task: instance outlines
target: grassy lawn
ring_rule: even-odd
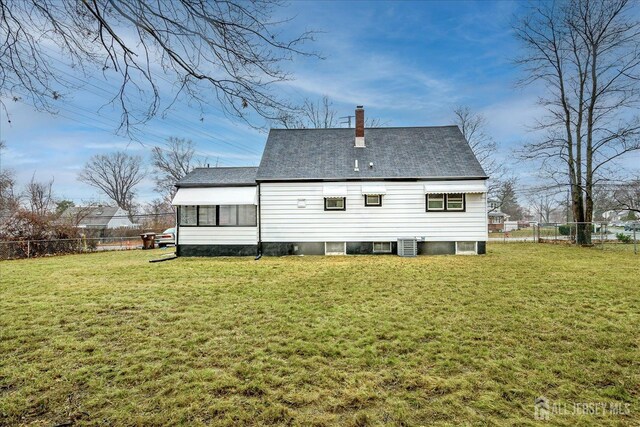
[[[0,263],[0,425],[208,425],[370,425],[480,424],[535,425],[532,402],[541,395],[558,404],[601,402],[622,404],[629,415],[552,415],[548,425],[637,425],[640,421],[640,256],[634,256],[629,245],[603,249],[534,244],[492,244],[486,257],[301,257],[250,259],[179,259],[150,265],[147,260],[167,251],[113,252],[5,262]]]

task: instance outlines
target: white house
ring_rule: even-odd
[[[488,234],[487,224],[486,175],[457,126],[369,128],[364,129],[364,110],[360,106],[356,110],[356,129],[343,128],[333,129],[271,129],[259,167],[198,168],[177,183],[178,190],[172,204],[178,206],[177,229],[177,253],[182,256],[211,255],[364,254],[396,253],[399,240],[416,241],[418,254],[485,253]]]
[[[116,206],[107,206],[81,207],[73,206],[66,209],[62,214],[60,218],[63,220],[69,220],[79,228],[103,230],[125,227],[131,227],[135,226],[129,218],[128,212]]]

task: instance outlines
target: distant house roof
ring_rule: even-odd
[[[506,214],[499,211],[490,211],[492,212],[488,212],[488,216],[491,217],[508,217],[510,216]]]
[[[104,206],[99,207],[68,207],[60,217],[67,218],[72,218],[77,219],[77,226],[94,227],[106,227],[120,209],[118,207]]]
[[[256,185],[256,177],[257,167],[215,167],[211,168],[196,168],[176,183],[176,187],[204,187],[227,186],[237,186]]]
[[[448,178],[487,178],[486,174],[457,126],[436,127],[410,127],[366,128],[365,133],[365,148],[354,148],[354,128],[322,129],[271,129],[256,177],[257,181],[280,180],[319,180],[407,178],[427,179]],[[359,171],[353,170],[357,159]]]

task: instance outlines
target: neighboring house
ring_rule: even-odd
[[[364,130],[364,111],[360,106],[356,111],[356,129],[320,129],[271,129],[259,167],[198,168],[177,183],[178,190],[172,204],[179,206],[177,220],[177,255],[272,255],[396,253],[399,239],[416,240],[418,254],[485,253],[487,237],[486,175],[457,126],[374,128]]]
[[[502,212],[501,211],[499,202],[492,200],[487,201],[488,209],[488,232],[500,232],[505,231],[505,227],[504,223],[507,221],[510,216]]]
[[[67,220],[79,228],[98,230],[102,230],[125,227],[131,227],[136,226],[129,220],[128,212],[118,207],[105,206],[91,207],[74,207],[66,209],[61,216],[61,220]]]
[[[602,217],[607,221],[611,223],[618,223],[626,221],[629,219],[629,216],[632,211],[628,210],[620,210],[618,211],[614,210],[611,210],[603,212]]]

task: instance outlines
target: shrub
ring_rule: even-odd
[[[620,232],[621,233],[617,233],[616,236],[617,240],[623,243],[627,244],[631,242],[631,236]]]
[[[25,210],[19,210],[0,225],[0,241],[6,241],[2,248],[1,258],[18,258],[79,252],[82,248],[79,234],[77,229],[67,224],[57,222],[53,216],[47,215],[38,215]]]
[[[562,225],[558,226],[558,233],[561,235],[565,236],[574,235],[576,234],[575,225],[563,224],[565,225]]]

